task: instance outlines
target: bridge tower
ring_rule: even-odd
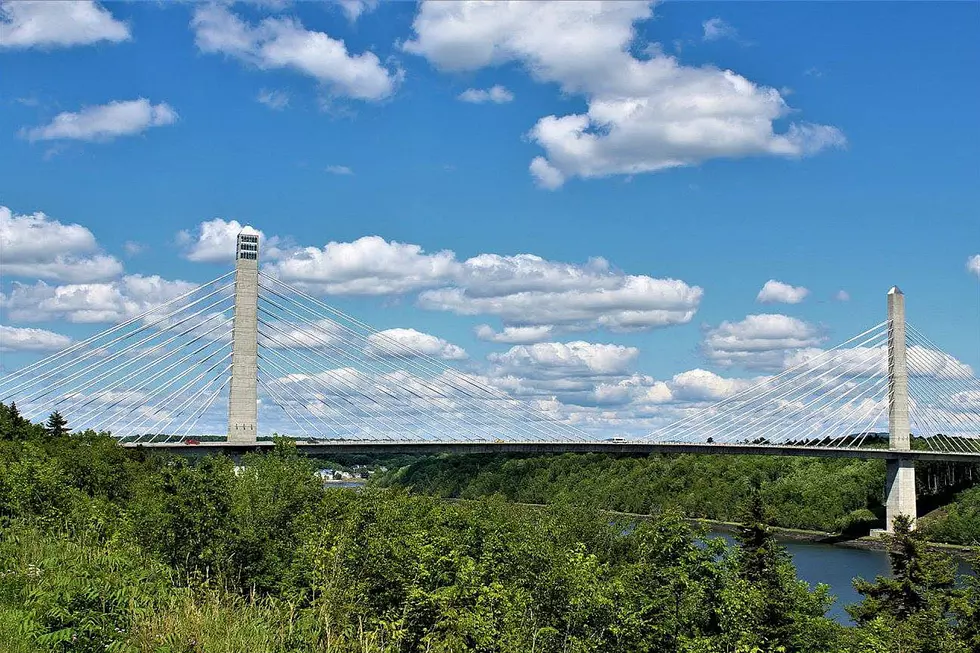
[[[238,234],[236,247],[235,298],[233,324],[232,367],[229,396],[228,441],[239,443],[255,443],[257,433],[257,354],[258,268],[259,232],[247,226]]]
[[[910,451],[909,397],[908,390],[908,370],[906,354],[905,297],[901,290],[895,285],[887,294],[888,325],[888,371],[889,393],[889,449],[893,451]],[[907,457],[887,460],[886,495],[886,532],[892,532],[894,518],[901,515],[911,517],[914,526],[917,514],[915,484],[915,471],[913,461]]]

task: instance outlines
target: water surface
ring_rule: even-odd
[[[883,551],[850,548],[826,544],[783,540],[782,543],[791,555],[799,578],[807,582],[813,587],[820,582],[829,585],[831,593],[838,598],[827,615],[842,623],[851,623],[845,609],[847,605],[860,602],[862,598],[854,589],[852,583],[853,578],[859,576],[872,581],[877,575],[886,576],[891,574],[887,552]],[[708,536],[721,537],[732,543],[732,534],[712,530]],[[959,573],[964,575],[972,572],[966,561],[958,560]]]

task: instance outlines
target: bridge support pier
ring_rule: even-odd
[[[245,444],[257,442],[257,363],[258,255],[259,237],[257,231],[246,227],[238,236],[236,252],[235,292],[232,356],[232,366],[229,397],[228,428],[227,441]]]
[[[906,355],[905,305],[903,292],[896,286],[890,290],[887,297],[888,319],[888,369],[889,391],[889,449],[895,451],[909,451],[911,442],[908,387],[908,369]],[[893,520],[900,515],[910,517],[914,528],[917,515],[914,463],[905,457],[888,461],[886,481],[886,532],[894,532]]]
[[[897,516],[902,515],[910,517],[914,526],[917,513],[914,462],[908,458],[887,460],[886,475],[886,500],[887,532],[893,532],[893,521]]]

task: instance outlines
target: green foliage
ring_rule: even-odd
[[[16,637],[26,642],[32,642],[41,650],[90,652],[135,650],[128,644],[133,623],[146,617],[166,594],[170,586],[169,569],[149,559],[125,541],[111,540],[102,543],[90,541],[83,533],[71,538],[46,536],[34,528],[19,526],[4,530],[0,537],[0,564],[5,571],[0,580],[0,609],[8,614],[15,609],[17,614]]]
[[[729,521],[737,520],[754,487],[759,487],[774,523],[782,527],[839,531],[869,526],[875,519],[873,511],[881,507],[885,468],[881,461],[750,456],[651,456],[644,458],[621,458],[598,454],[584,455],[570,454],[544,457],[515,457],[445,456],[422,459],[379,480],[382,485],[397,486],[445,497],[473,498],[499,493],[516,502],[538,503],[566,501],[632,513],[651,514],[674,507],[689,517]]]
[[[0,441],[4,440],[21,442],[41,438],[46,432],[43,426],[34,424],[22,417],[14,402],[8,407],[0,402]]]
[[[958,494],[953,502],[946,506],[936,515],[924,520],[921,527],[931,540],[964,545],[980,546],[980,486],[963,491]]]
[[[20,517],[32,517],[42,522],[56,521],[66,513],[71,499],[71,479],[60,460],[45,455],[41,448],[30,442],[22,443],[4,443],[0,450],[0,519],[6,521]]]
[[[294,442],[279,442],[271,455],[248,455],[230,490],[230,517],[233,531],[226,535],[228,543],[228,554],[240,579],[258,591],[267,592],[279,587],[287,578],[293,552],[299,544],[299,535],[315,508],[323,492],[322,488],[309,461],[297,455]]]
[[[974,563],[973,569],[974,575],[966,579],[966,585],[962,593],[952,599],[952,610],[956,624],[956,631],[959,637],[967,646],[968,650],[975,651],[980,651],[980,555],[978,555]]]
[[[54,437],[60,437],[66,435],[71,430],[67,426],[67,420],[58,411],[54,411],[49,417],[46,426],[47,432]]]
[[[797,578],[789,554],[779,545],[767,523],[768,517],[760,492],[756,489],[750,498],[737,537],[739,545],[730,555],[730,568],[736,578],[740,593],[739,605],[742,609],[738,616],[743,623],[752,624],[750,641],[744,642],[765,650],[824,650],[839,634],[822,619],[832,602],[826,586],[819,586],[815,592]]]
[[[774,526],[797,529],[810,529],[854,535],[865,535],[883,516],[884,463],[879,460],[752,456],[653,455],[645,458],[569,454],[558,456],[447,456],[420,458],[377,479],[376,483],[449,498],[475,498],[499,493],[513,501],[532,503],[569,502],[636,514],[653,514],[674,507],[689,517],[734,522],[756,487],[760,490]],[[942,518],[934,519],[925,527],[934,540],[963,544],[980,543],[980,488],[962,493]],[[928,463],[923,468],[924,489],[934,498],[947,489],[980,477],[971,465]]]
[[[873,583],[857,578],[853,585],[866,598],[860,603],[847,609],[857,623],[868,626],[873,637],[899,650],[914,652],[949,652],[968,651],[963,640],[958,637],[953,626],[953,618],[956,605],[964,596],[962,591],[954,589],[955,577],[955,566],[948,558],[927,549],[922,534],[912,529],[910,519],[901,515],[893,522],[894,533],[889,538],[889,555],[892,573],[890,578],[878,577]]]
[[[140,498],[129,506],[128,525],[136,542],[159,555],[162,559],[191,573],[209,575],[224,567],[229,554],[228,545],[233,526],[231,511],[231,495],[234,478],[233,465],[229,459],[207,457],[193,465],[181,458],[174,457],[163,461],[156,473],[142,478],[135,494]]]
[[[628,460],[558,457],[554,466],[530,459],[496,459],[487,475],[469,458],[445,459],[392,475],[399,483],[411,478],[463,495],[488,493],[516,476],[527,482],[507,489],[508,498],[554,500],[547,508],[526,506],[495,496],[462,503],[388,488],[326,489],[291,441],[277,440],[272,454],[244,456],[237,464],[223,457],[187,459],[125,451],[102,433],[50,434],[0,404],[0,642],[12,653],[95,651],[198,653],[237,651],[363,653],[729,653],[909,651],[963,653],[978,642],[977,585],[953,590],[943,564],[925,554],[914,532],[895,542],[898,585],[870,584],[857,627],[846,628],[825,617],[832,600],[825,587],[811,588],[797,578],[790,558],[773,537],[768,524],[788,511],[773,501],[801,485],[807,466],[733,461],[734,470],[715,469],[699,458]],[[746,522],[734,548],[690,525],[682,516],[698,495],[713,496],[712,509]],[[615,519],[579,500],[597,492],[604,501],[628,501],[630,483],[653,519]],[[860,488],[869,469],[830,465],[821,469]],[[732,484],[726,495],[718,479],[697,477],[713,471]],[[682,497],[679,508],[656,492]],[[625,479],[594,473],[611,468]],[[655,480],[666,469],[681,475]],[[858,500],[837,503],[848,510]]]

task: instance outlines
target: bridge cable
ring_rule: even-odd
[[[753,385],[704,409],[695,409],[691,415],[650,434],[648,438],[675,432],[673,437],[678,438],[688,437],[691,431],[702,426],[697,420],[707,418],[707,424],[727,419],[729,415],[765,400],[770,400],[765,393],[774,393],[785,388],[783,396],[799,389],[799,380],[804,374],[820,368],[825,361],[833,362],[843,345],[806,360],[781,373]],[[850,340],[846,344],[865,337],[869,334],[883,327],[885,323],[881,323]],[[880,339],[881,335],[876,333],[860,343],[860,347]],[[844,363],[839,363],[816,378],[831,372]],[[765,410],[765,405],[755,407],[754,412]]]
[[[147,323],[133,331],[118,337],[79,358],[75,358],[45,373],[40,374],[17,386],[4,390],[8,393],[0,400],[5,401],[17,393],[34,386],[66,368],[70,367],[99,354],[112,345],[130,338],[156,326],[162,321],[167,319],[196,304],[209,298],[215,294],[229,288],[231,284],[228,284],[187,305],[183,306],[160,318],[157,322]],[[55,357],[50,357],[44,361],[32,365],[18,372],[17,376],[30,371],[36,372],[41,369],[46,361]],[[97,338],[105,334],[114,333],[117,329],[114,328],[92,337]],[[1,379],[0,384],[5,383],[11,379]],[[104,364],[105,360],[96,362]],[[92,341],[91,337],[86,342]],[[145,342],[149,339],[145,339],[141,342]],[[128,320],[127,324],[133,322]]]
[[[390,367],[397,372],[401,372],[401,370],[391,362],[383,358],[373,354],[373,350],[377,348],[377,344],[366,339],[364,335],[355,332],[349,328],[335,322],[330,321],[332,325],[336,325],[339,328],[353,334],[357,338],[363,340],[370,347],[366,347],[368,356],[380,362],[384,365]],[[266,298],[266,301],[271,303],[285,312],[309,324],[313,325],[319,330],[330,335],[334,335],[324,331],[320,325],[316,324],[292,311]],[[282,294],[270,289],[263,285],[262,288],[286,301],[293,301],[285,298]],[[410,365],[413,362],[406,359],[404,353],[398,352],[395,357],[404,358]],[[293,302],[303,310],[308,311],[311,309],[297,302]],[[424,385],[434,390],[431,385],[419,380]],[[363,359],[357,359],[360,364],[367,364]],[[375,366],[374,371],[380,371]],[[499,406],[494,409],[499,411]],[[466,392],[467,396],[473,396]],[[341,342],[348,344],[345,340]]]
[[[155,312],[168,307],[205,288],[226,278],[235,272],[230,271],[212,280],[194,288],[162,304],[153,307],[109,329],[94,335],[82,341],[69,346],[45,358],[0,379],[0,385],[21,377],[60,358],[68,355],[96,341],[143,319],[147,316]]]
[[[270,280],[305,299],[315,305],[367,331],[378,340],[372,344],[378,347],[379,341],[387,344],[393,353],[401,353],[406,364],[415,365],[414,359],[422,360],[442,371],[459,379],[464,384],[475,388],[498,399],[514,402],[515,400],[497,390],[476,383],[468,375],[464,375],[454,368],[422,352],[417,351],[331,306],[273,277],[260,273],[260,281],[264,279]],[[559,423],[538,411],[534,411],[535,418],[531,423],[542,421],[559,427],[568,434],[574,434],[574,439],[588,439],[588,434],[570,425]],[[528,413],[528,408],[515,401]],[[266,290],[275,293],[275,291],[265,286]],[[365,337],[354,332],[359,338]],[[349,329],[340,324],[342,328]]]
[[[375,359],[381,361],[385,365],[389,366],[393,372],[398,373],[402,371],[399,368],[391,362],[384,359],[373,354],[371,350],[375,347],[367,340],[368,347],[366,347],[368,355]],[[446,397],[440,392],[428,384],[423,384],[425,385],[442,396]],[[383,372],[376,367],[373,367],[373,371],[381,373],[380,376],[386,376]],[[364,364],[364,361],[361,359],[354,359],[358,362]],[[463,393],[467,396],[473,397],[468,393]],[[299,317],[309,323],[309,321],[304,318]],[[287,311],[292,314],[297,315],[291,311]],[[341,327],[343,325],[336,325]],[[360,337],[363,339],[363,336]],[[278,304],[275,305],[278,306]]]
[[[329,369],[322,372],[330,375],[343,385],[352,387],[358,395],[366,399],[379,406],[387,406],[387,403],[381,403],[373,397],[362,392],[347,378],[343,375]],[[298,343],[303,344],[296,338],[283,332],[276,327],[272,325],[260,320],[261,324],[265,325],[286,336]],[[375,384],[374,389],[379,390],[396,400],[399,398],[395,395],[387,390],[382,386]],[[357,381],[364,381],[364,383],[369,383],[366,379],[362,379],[358,373],[351,376]],[[329,360],[336,360],[330,355],[324,351],[320,354]],[[402,408],[396,403],[392,403],[396,412]],[[311,362],[315,362],[309,357],[299,353],[299,355]],[[334,390],[323,382],[323,387],[329,391]],[[321,373],[312,374],[313,380],[320,380],[317,375]],[[360,409],[369,419],[372,414]],[[344,397],[353,406],[357,406],[345,397]],[[405,415],[410,417],[408,412],[403,411]],[[394,431],[399,431],[396,426]],[[394,426],[390,422],[388,426]],[[297,352],[292,353],[297,354]]]
[[[749,388],[695,413],[648,436],[681,440],[690,437],[695,431],[716,424],[712,428],[717,435],[719,426],[744,428],[771,416],[771,404],[796,393],[814,391],[809,385],[844,367],[838,377],[853,370],[855,363],[864,363],[863,357],[857,361],[837,355],[842,351],[852,351],[836,347]],[[863,337],[858,350],[869,344],[877,344],[883,337],[877,333],[866,337],[880,328],[882,323],[847,342],[852,342]],[[826,362],[833,365],[813,378],[806,378],[806,375],[818,371]],[[859,356],[868,357],[869,350],[864,350]],[[739,436],[723,435],[726,441]],[[747,419],[749,424],[736,424]],[[731,423],[730,419],[735,419],[736,423]],[[744,412],[751,407],[749,414]]]

